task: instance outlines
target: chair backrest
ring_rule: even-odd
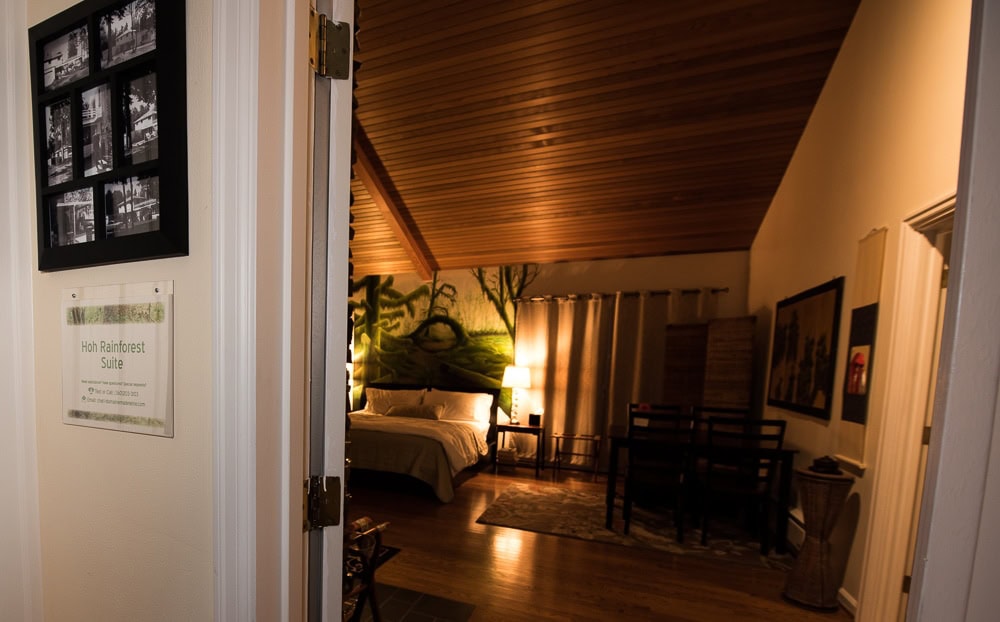
[[[697,418],[706,420],[712,417],[727,417],[732,418],[749,417],[750,412],[749,408],[726,407],[716,406],[694,406],[693,411]]]
[[[707,424],[707,435],[709,472],[719,467],[729,470],[735,469],[749,481],[769,483],[773,478],[777,461],[774,457],[753,451],[758,449],[773,450],[782,450],[786,424],[785,420],[759,419],[750,419],[743,417],[709,417]]]
[[[695,419],[688,409],[673,405],[640,404],[629,404],[628,415],[628,444],[629,466],[630,470],[669,471],[682,471],[690,454],[684,445],[690,445],[695,435]]]
[[[694,418],[689,409],[678,405],[671,405],[640,403],[629,403],[628,408],[628,437],[630,441],[634,439],[647,438],[654,440],[667,440],[676,437],[689,442],[694,425]]]
[[[742,417],[723,417],[713,416],[708,418],[708,439],[710,445],[719,446],[730,446],[753,447],[772,449],[782,449],[786,425],[785,420],[769,419],[753,419]]]
[[[694,406],[692,411],[697,420],[697,424],[696,440],[700,443],[707,443],[707,421],[712,417],[735,418],[749,418],[750,414],[748,409],[731,407],[707,406]]]

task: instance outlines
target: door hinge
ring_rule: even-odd
[[[909,594],[911,587],[911,582],[912,578],[911,575],[904,575],[903,579],[902,590],[903,594]]]
[[[318,13],[310,8],[309,52],[310,60],[310,67],[321,76],[339,80],[345,80],[349,78],[351,42],[351,29],[349,23],[328,20],[326,15]]]
[[[340,517],[342,500],[341,481],[339,477],[327,476],[311,476],[304,481],[303,514],[303,531],[310,531],[340,524]]]
[[[931,436],[931,426],[926,426],[923,428],[921,444],[926,446],[930,444]]]

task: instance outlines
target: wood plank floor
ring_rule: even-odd
[[[532,469],[521,467],[514,473],[480,472],[457,488],[453,503],[440,504],[428,489],[416,489],[358,478],[352,481],[349,519],[366,515],[392,524],[383,535],[385,543],[403,550],[378,571],[377,581],[476,605],[471,621],[568,620],[574,621],[643,620],[708,622],[712,621],[763,620],[776,622],[845,621],[853,619],[847,612],[817,613],[790,604],[780,597],[786,575],[781,571],[542,534],[476,523],[477,517],[513,482],[552,485],[551,470],[535,481]],[[593,484],[586,476],[562,471],[559,485],[603,490],[603,480]]]

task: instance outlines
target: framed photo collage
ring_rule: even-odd
[[[188,254],[184,3],[161,0],[87,0],[29,29],[35,158],[39,270],[47,271]]]

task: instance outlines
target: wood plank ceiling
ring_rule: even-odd
[[[359,0],[356,142],[368,155],[355,166],[352,252],[356,276],[472,267],[749,249],[845,35],[859,0],[419,0]]]

